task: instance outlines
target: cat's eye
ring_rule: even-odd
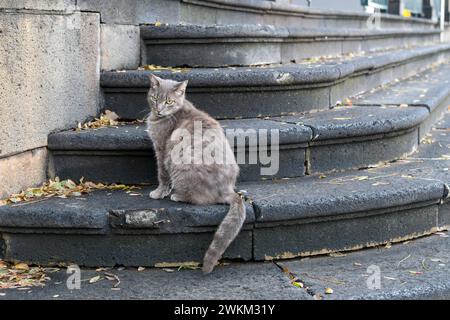
[[[169,106],[174,104],[175,102],[175,100],[174,100],[168,99],[170,100],[166,100],[165,103],[166,105],[170,105]]]
[[[151,98],[150,99],[154,102],[156,102],[158,99],[158,97],[153,95],[149,97]]]

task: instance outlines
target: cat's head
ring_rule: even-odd
[[[157,119],[168,117],[181,109],[184,104],[186,88],[188,81],[178,82],[171,80],[163,79],[151,74],[150,76],[150,88],[148,92],[147,99],[151,112],[151,118],[156,120]]]

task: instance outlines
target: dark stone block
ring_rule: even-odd
[[[260,64],[274,64],[282,62],[280,43],[266,43],[262,46],[259,42],[236,43],[232,41],[221,43],[196,44],[192,39],[187,43],[177,43],[171,44],[157,43],[150,41],[145,41],[146,59],[146,64],[173,66],[189,66],[194,67],[203,66],[217,67],[228,66],[240,66]]]
[[[336,143],[327,144],[313,143],[308,149],[309,154],[307,158],[309,171],[311,174],[328,172],[334,170],[343,170],[363,168],[383,162],[402,158],[416,150],[418,145],[418,130],[414,129],[397,135],[386,135],[365,140]]]
[[[157,170],[151,141],[146,132],[144,125],[129,125],[116,128],[112,127],[78,132],[74,131],[68,131],[49,135],[49,147],[52,151],[52,162],[54,174],[63,179],[69,178],[78,181],[81,177],[93,181],[108,183],[117,182],[131,184],[157,184]],[[230,139],[234,141],[235,150],[237,155],[245,154],[244,163],[239,163],[241,168],[240,181],[258,180],[262,177],[261,168],[270,167],[272,162],[279,170],[270,175],[276,177],[285,177],[302,176],[305,172],[305,152],[306,144],[311,138],[312,133],[310,127],[259,119],[243,119],[241,120],[225,120],[220,122],[224,130],[230,134]],[[260,135],[267,138],[267,146],[259,143]],[[272,135],[278,133],[279,146],[272,141]],[[268,155],[271,163],[264,163],[262,156]],[[279,158],[274,157],[271,152],[278,152]],[[249,153],[257,162],[250,162]],[[242,141],[246,147],[237,147]],[[247,138],[254,135],[254,140]],[[278,165],[273,163],[278,160]]]
[[[75,263],[81,266],[91,267],[120,265],[133,266],[153,266],[158,263],[177,262],[201,262],[204,254],[213,238],[213,233],[164,234],[160,235],[94,235],[84,236],[80,235],[34,234],[24,234],[12,233],[3,235],[8,243],[8,249],[5,259],[23,261],[29,263],[46,265],[64,263]],[[242,231],[226,251],[224,257],[249,261],[252,257],[252,234],[248,231]]]
[[[157,173],[156,160],[152,152],[129,152],[125,151],[121,152],[89,151],[84,152],[78,151],[58,151],[52,153],[52,158],[54,171],[54,175],[62,179],[71,179],[78,182],[82,177],[89,181],[108,183],[141,184],[157,184]]]
[[[223,119],[246,118],[275,115],[281,115],[293,112],[302,112],[317,108],[325,109],[329,107],[329,88],[299,88],[287,86],[283,87],[250,87],[244,88],[233,87],[227,88],[214,88],[196,89],[187,87],[187,98],[197,107],[217,119]],[[105,105],[105,109],[116,112],[121,118],[128,119],[143,119],[148,113],[148,106],[146,100],[146,91],[139,89],[135,90],[127,90],[104,88]]]
[[[364,212],[358,217],[350,217],[331,221],[311,223],[300,223],[274,228],[264,228],[264,224],[258,224],[254,232],[254,256],[256,260],[270,260],[280,258],[291,258],[297,256],[324,254],[332,252],[360,249],[364,247],[370,247],[390,242],[396,242],[436,232],[437,205],[401,211],[401,208],[394,212],[379,213],[371,216],[368,212]]]
[[[450,201],[449,203],[448,200],[443,203],[443,204],[439,206],[438,221],[438,226],[439,228],[449,230],[450,228]]]

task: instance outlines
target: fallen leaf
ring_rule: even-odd
[[[422,275],[423,273],[419,271],[409,270],[409,273],[413,275]]]
[[[94,283],[99,282],[97,281],[101,280],[101,276],[95,276],[89,279],[89,283],[93,284]]]
[[[292,284],[297,287],[300,288],[304,288],[304,284],[302,282],[294,281],[293,280]]]
[[[162,70],[170,71],[174,73],[186,72],[190,70],[190,68],[182,68],[170,67],[166,67],[155,65],[145,65],[141,67],[137,70],[157,71],[164,71]]]
[[[157,263],[156,262],[155,267],[160,268],[178,268],[178,270],[183,269],[199,269],[200,263],[192,261],[190,262],[165,262]]]
[[[334,253],[330,253],[329,256],[332,257],[344,257],[347,255],[341,252],[336,252]]]
[[[25,263],[19,263],[15,265],[14,268],[14,269],[19,270],[29,270],[29,266]]]
[[[332,288],[326,288],[325,291],[326,294],[333,294],[334,292]]]
[[[145,270],[145,267],[138,267],[137,271],[138,270],[140,272]]]
[[[95,190],[117,190],[130,191],[135,189],[139,189],[139,187],[121,184],[113,184],[107,185],[86,181],[82,178],[78,184],[69,179],[61,181],[57,176],[55,179],[44,183],[41,187],[35,188],[29,188],[17,194],[11,195],[8,199],[4,200],[8,204],[13,204],[20,205],[19,202],[37,201],[44,200],[54,196],[64,199],[72,196],[77,197]]]

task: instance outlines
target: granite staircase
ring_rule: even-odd
[[[70,130],[50,134],[48,141],[51,158],[49,169],[51,175],[66,179],[139,185],[133,197],[123,191],[98,191],[69,199],[53,198],[41,202],[0,207],[0,245],[5,259],[17,259],[41,264],[72,263],[87,266],[111,265],[150,266],[201,260],[216,228],[228,210],[224,205],[200,206],[149,199],[148,194],[157,182],[154,154],[143,124],[135,121],[144,118],[148,112],[145,96],[149,86],[149,73],[179,81],[189,80],[187,95],[194,104],[219,119],[224,129],[263,129],[278,133],[279,168],[275,175],[261,175],[261,169],[270,166],[259,155],[268,148],[258,139],[248,140],[243,147],[235,147],[236,155],[255,156],[258,163],[241,165],[242,173],[237,187],[247,198],[247,220],[241,233],[225,254],[225,258],[257,261],[288,258],[357,249],[414,238],[448,228],[450,221],[446,200],[448,194],[447,177],[432,169],[416,177],[403,173],[404,161],[423,149],[422,143],[450,106],[450,44],[439,42],[439,32],[432,28],[415,28],[413,23],[410,27],[376,30],[356,28],[310,29],[253,25],[200,26],[196,25],[141,25],[142,65],[171,66],[146,70],[115,70],[102,72],[103,109],[116,112],[125,122],[113,127],[78,131]]]

